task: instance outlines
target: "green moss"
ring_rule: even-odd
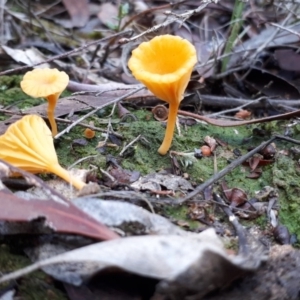
[[[297,234],[299,240],[300,238],[300,169],[298,163],[289,157],[282,155],[278,155],[273,171],[273,181],[274,185],[278,188],[279,192],[280,210],[280,221],[289,228],[290,232]]]
[[[218,172],[227,166],[229,162],[235,158],[232,153],[233,148],[239,148],[245,154],[250,144],[245,144],[244,139],[252,135],[252,127],[223,128],[204,124],[198,124],[190,127],[181,127],[181,136],[175,133],[171,149],[178,152],[193,152],[195,148],[199,148],[203,145],[205,136],[208,136],[219,139],[228,144],[230,146],[217,148],[216,157],[216,162],[217,170],[214,170],[214,160],[213,156],[200,159],[195,159],[192,154],[188,159],[191,163],[185,167],[184,164],[185,159],[178,157],[178,161],[182,161],[182,170],[190,175],[192,180],[197,183],[203,182],[213,175],[214,171]],[[134,156],[123,160],[122,164],[124,168],[139,170],[143,174],[147,174],[171,167],[171,160],[169,155],[161,156],[157,151],[162,142],[165,132],[165,128],[158,122],[153,120],[150,112],[144,111],[139,111],[138,116],[139,121],[126,124],[120,125],[117,131],[123,134],[127,144],[140,134],[149,142],[147,143],[140,141],[135,144],[135,152]],[[242,185],[246,182],[251,182],[251,189],[257,190],[265,185],[264,180],[269,182],[270,168],[264,168],[264,172],[261,178],[257,180],[250,180],[245,176],[249,173],[246,167],[242,166],[234,170],[228,177],[233,184]],[[251,142],[259,144],[261,140]]]
[[[99,155],[99,153],[96,149],[97,143],[97,139],[87,140],[87,144],[83,146],[73,144],[74,139],[84,138],[83,133],[83,127],[78,127],[67,135],[62,137],[56,146],[56,150],[59,160],[60,164],[65,167],[68,167],[76,161],[85,157]],[[88,167],[89,164],[95,164],[96,160],[93,158],[89,159],[78,165],[81,167]]]
[[[60,290],[55,287],[53,283],[53,279],[42,271],[36,271],[28,275],[17,281],[17,295],[16,295],[18,299],[27,300],[54,299],[61,300],[68,299],[67,295]],[[12,253],[10,247],[6,244],[2,243],[0,246],[0,269],[2,273],[8,273],[25,267],[31,264],[30,260],[23,255],[19,253]],[[1,288],[9,284],[5,283],[0,286]]]
[[[197,221],[192,220],[188,217],[189,209],[187,206],[179,206],[175,207],[171,206],[165,206],[164,209],[164,214],[168,217],[170,217],[172,221],[177,221],[175,222],[181,221],[185,221],[188,226],[190,230],[195,230],[199,228],[200,223]]]

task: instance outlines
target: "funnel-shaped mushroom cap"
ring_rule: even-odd
[[[194,46],[188,41],[177,36],[167,35],[162,35],[154,38],[150,41],[141,43],[137,48],[132,51],[132,55],[128,62],[128,65],[134,77],[141,82],[157,97],[169,103],[176,101],[179,102],[182,100],[185,89],[189,81],[193,68],[197,61],[196,51]]]
[[[158,151],[162,155],[166,154],[170,147],[172,140],[175,126],[176,118],[180,102],[183,98],[183,95],[189,81],[193,68],[197,61],[196,49],[190,42],[177,36],[167,35],[162,35],[154,38],[150,41],[141,43],[136,49],[132,51],[132,55],[128,62],[128,65],[134,77],[141,82],[157,97],[169,103],[169,113],[167,127],[164,140]]]
[[[57,95],[57,99],[67,86],[69,81],[69,77],[66,73],[62,71],[58,71],[57,69],[46,69],[35,69],[26,73],[23,78],[20,84],[23,91],[30,96],[35,98],[40,97],[46,98],[51,95]]]
[[[65,72],[47,68],[48,69],[35,69],[26,73],[23,78],[20,84],[23,91],[27,94],[33,97],[42,97],[48,99],[48,110],[47,110],[49,122],[50,122],[52,130],[52,134],[54,137],[57,133],[57,127],[54,116],[54,112],[57,100],[61,94],[67,86],[69,81],[69,76]]]
[[[9,126],[7,130],[0,138],[0,159],[6,161],[19,168],[32,173],[38,173],[51,172],[61,177],[75,186],[76,188],[81,189],[85,184],[85,183],[77,179],[71,177],[68,172],[59,165],[57,157],[53,143],[53,139],[50,131],[43,119],[36,115],[28,115]]]

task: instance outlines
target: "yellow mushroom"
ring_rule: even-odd
[[[68,84],[69,80],[69,76],[64,72],[56,69],[51,69],[48,68],[44,69],[35,69],[26,73],[23,78],[20,84],[23,91],[27,94],[34,98],[41,97],[48,99],[48,107],[47,111],[48,117],[52,130],[52,134],[54,137],[57,133],[57,126],[55,121],[54,112],[57,101],[62,92],[64,91]]]
[[[61,167],[58,161],[53,142],[51,132],[42,118],[37,115],[28,115],[9,126],[9,127],[4,134],[0,136],[0,159],[1,159],[23,170],[33,173],[53,173],[70,183],[78,189],[80,189],[87,184],[75,178],[71,177],[67,170]]]
[[[167,126],[165,136],[163,142],[158,151],[160,154],[165,155],[171,146],[175,127],[177,114],[181,100],[183,99],[184,92],[189,81],[193,68],[197,61],[196,49],[190,42],[178,36],[166,35],[162,35],[154,38],[148,42],[141,43],[137,48],[132,51],[132,55],[128,62],[128,66],[132,72],[133,76],[140,81],[157,97],[169,103],[169,110]]]
[[[96,132],[93,130],[89,128],[86,128],[84,131],[84,135],[87,139],[91,139],[95,137]]]

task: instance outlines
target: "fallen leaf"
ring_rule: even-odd
[[[2,49],[14,60],[17,62],[21,62],[26,65],[33,65],[45,61],[46,59],[45,55],[35,48],[31,48],[23,50],[7,47],[9,46],[1,45]],[[42,68],[50,68],[50,64],[46,63],[39,66],[37,67]]]
[[[169,174],[165,174],[167,175],[157,173],[153,173],[139,178],[139,180],[130,185],[133,186],[131,187],[141,190],[149,190],[160,191],[164,189],[175,191],[182,191],[193,190],[193,188],[189,181],[188,181],[180,176]]]
[[[199,234],[192,234],[185,236],[164,235],[160,236],[143,236],[129,237],[107,241],[87,246],[46,259],[48,253],[54,254],[49,243],[39,250],[38,262],[28,267],[6,275],[0,278],[0,283],[18,278],[35,270],[41,268],[47,273],[57,279],[77,286],[101,271],[112,267],[127,272],[160,280],[163,285],[159,288],[186,293],[200,293],[204,295],[229,283],[233,280],[257,269],[266,257],[261,247],[256,247],[256,251],[251,251],[251,255],[247,257],[228,255],[212,227]]]
[[[0,214],[0,221],[15,222],[30,222],[43,219],[43,224],[45,227],[45,231],[50,229],[56,232],[78,234],[102,240],[113,239],[120,237],[114,232],[79,209],[70,202],[61,203],[50,200],[45,200],[35,199],[25,200],[14,195],[0,190],[0,203],[1,207]]]
[[[40,221],[41,225],[31,232],[37,232],[39,231],[49,233],[49,231],[80,234],[98,239],[111,239],[119,237],[116,233],[111,230],[88,215],[68,201],[56,191],[51,188],[36,176],[11,165],[4,161],[0,160],[0,204],[1,208],[0,213],[0,230],[1,234],[12,234],[25,232],[30,233],[23,225]],[[11,174],[20,174],[26,181],[34,186],[43,190],[43,198],[37,198],[28,193],[24,193],[28,197],[22,198],[15,195],[2,183],[2,179],[10,177]],[[22,225],[21,226],[11,227],[14,222]],[[8,230],[13,228],[14,232]],[[23,192],[17,192],[22,194]]]
[[[72,23],[73,27],[82,27],[87,23],[89,16],[88,0],[62,0],[62,1],[68,12],[72,20]]]

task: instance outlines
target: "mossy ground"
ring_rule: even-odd
[[[84,129],[78,126],[74,128],[55,143],[59,159],[62,165],[67,166],[82,158],[97,155],[97,158],[90,158],[77,166],[82,167],[87,167],[91,164],[105,169],[106,159],[105,154],[110,154],[118,156],[123,146],[127,144],[141,134],[145,139],[134,144],[132,154],[124,157],[120,161],[123,168],[131,170],[138,170],[144,175],[171,167],[171,159],[169,155],[163,156],[159,155],[157,151],[164,137],[165,128],[159,122],[155,121],[149,111],[141,109],[132,111],[139,121],[120,123],[118,117],[114,116],[112,122],[114,130],[123,136],[122,145],[116,148],[108,146],[104,155],[99,153],[95,146],[106,138],[98,131],[94,139],[88,140],[86,146],[80,146],[73,143],[74,139],[82,139]],[[281,133],[285,127],[285,122],[272,122],[266,124],[229,128],[213,126],[200,123],[190,127],[181,126],[181,135],[175,134],[171,149],[180,152],[192,152],[203,144],[204,137],[208,136],[219,139],[228,146],[217,148],[215,162],[213,156],[197,160],[190,157],[183,159],[178,158],[182,163],[182,171],[188,173],[192,182],[196,184],[203,182],[227,166],[229,162],[236,158],[233,154],[233,149],[238,149],[243,155],[249,148],[257,145],[268,138],[274,132]],[[299,166],[297,161],[289,155],[278,154],[273,164],[263,167],[263,173],[259,179],[250,179],[246,177],[250,170],[245,166],[239,166],[224,178],[230,187],[238,187],[246,191],[249,197],[255,196],[255,192],[267,185],[273,186],[279,189],[280,200],[280,220],[294,233],[300,238],[300,204],[298,195],[300,190]],[[24,94],[19,87],[21,76],[1,76],[0,81],[0,103],[3,107],[25,109],[43,103],[44,99],[33,99]],[[101,117],[95,115],[86,121],[93,121],[95,126],[106,128],[106,117],[110,112],[110,107],[101,112]],[[172,210],[166,211],[167,214],[176,215],[176,219],[187,219],[185,209],[176,212]],[[255,127],[264,129],[268,134],[263,137],[253,137],[253,131]],[[294,139],[300,138],[300,130],[299,125],[294,125],[291,133]],[[278,150],[283,149],[287,150],[294,145],[277,142]],[[59,131],[64,128],[65,124],[59,124]],[[0,120],[8,117],[0,114]],[[184,165],[188,161],[188,166]]]
[[[171,167],[171,159],[169,155],[163,156],[159,155],[157,151],[163,139],[165,131],[163,125],[153,119],[152,114],[147,109],[131,110],[138,120],[133,122],[127,122],[121,123],[116,114],[112,119],[113,129],[123,136],[120,147],[107,147],[103,155],[95,147],[106,138],[98,131],[94,139],[88,140],[86,145],[82,146],[74,144],[74,140],[84,138],[82,127],[77,126],[56,141],[56,147],[59,160],[63,166],[67,166],[82,158],[97,155],[79,164],[78,167],[86,167],[90,165],[105,168],[106,164],[106,155],[110,154],[117,157],[124,146],[141,134],[146,139],[139,141],[132,146],[132,153],[120,159],[121,166],[126,169],[140,171],[144,175]],[[200,123],[190,127],[181,126],[181,135],[175,134],[171,149],[180,152],[192,152],[203,144],[204,137],[209,136],[220,140],[228,146],[217,147],[215,160],[213,156],[196,160],[192,156],[182,160],[182,171],[188,173],[192,182],[198,184],[205,181],[215,173],[226,167],[230,161],[236,159],[233,153],[233,149],[238,149],[243,154],[247,152],[249,148],[256,146],[270,137],[272,133],[282,133],[288,121],[281,121],[258,125],[224,128]],[[263,167],[263,173],[259,179],[248,179],[249,170],[247,166],[240,166],[224,177],[229,187],[237,187],[242,189],[247,193],[249,198],[254,197],[256,192],[268,185],[279,189],[280,221],[300,238],[300,203],[299,199],[300,185],[300,173],[298,160],[280,153],[281,149],[287,150],[295,145],[280,142],[276,143],[278,150],[274,163]],[[32,99],[23,93],[19,88],[20,76],[2,76],[0,80],[0,104],[4,107],[16,107],[23,109],[43,103],[44,99]],[[108,122],[106,118],[112,108],[108,108],[101,112],[102,116],[96,115],[86,120],[86,122],[93,121],[95,126],[105,129]],[[182,220],[188,220],[187,209],[183,207],[178,209],[166,208],[164,213],[173,219]],[[300,132],[299,125],[295,125],[291,130],[291,136],[296,139],[300,139]],[[255,128],[264,129],[267,135],[258,138],[252,133]],[[190,230],[197,226],[196,222],[191,222]],[[65,129],[65,124],[59,124],[59,130]],[[0,114],[0,120],[8,117]],[[189,165],[185,165],[188,159]]]
[[[268,124],[225,128],[203,124],[198,124],[191,127],[182,127],[180,136],[176,133],[173,141],[171,150],[182,152],[192,152],[203,144],[204,137],[208,135],[224,142],[227,146],[217,148],[215,160],[213,156],[196,159],[192,156],[187,158],[190,163],[185,167],[186,159],[182,159],[182,171],[189,174],[192,183],[197,184],[205,181],[215,173],[220,171],[236,158],[233,153],[233,149],[237,149],[244,155],[250,148],[258,145],[269,138],[275,132],[280,133],[284,126],[284,122],[273,122]],[[250,171],[248,167],[243,165],[238,167],[224,177],[229,187],[237,187],[243,189],[247,194],[249,199],[255,197],[255,193],[268,185],[278,188],[280,205],[280,221],[300,238],[300,204],[298,197],[300,190],[300,173],[298,163],[291,156],[280,154],[279,149],[288,150],[293,144],[277,142],[278,153],[274,163],[263,167],[262,175],[257,179],[246,178]],[[122,147],[130,142],[140,134],[145,138],[147,142],[141,140],[133,145],[133,154],[120,159],[121,165],[124,169],[140,171],[144,175],[172,167],[170,155],[162,156],[156,153],[163,139],[165,130],[163,125],[153,119],[151,114],[148,110],[131,111],[137,117],[138,121],[127,123],[117,123],[118,119],[114,118],[114,130],[123,136],[123,145],[117,148],[106,148],[106,154],[111,154],[118,157]],[[60,160],[66,167],[80,158],[98,154],[98,158],[91,158],[80,165],[86,167],[90,164],[105,168],[105,155],[100,154],[95,148],[99,141],[104,140],[100,133],[85,146],[72,147],[71,144],[74,139],[83,137],[83,129],[78,127],[63,137],[58,145],[57,150]],[[164,213],[174,219],[188,221],[187,208],[166,208]],[[264,137],[253,137],[253,128],[265,129],[267,133]],[[296,126],[295,128],[293,138],[300,137]],[[97,116],[92,119],[96,126],[104,126],[97,122]],[[190,222],[190,229],[197,228],[195,222]]]
[[[16,291],[16,295],[17,299],[24,300],[36,300],[45,299],[66,300],[68,299],[67,295],[60,289],[56,288],[52,278],[41,271],[36,271],[28,275],[21,278],[14,287]],[[0,267],[1,273],[8,273],[25,267],[31,264],[30,260],[25,257],[23,253],[20,253],[20,249],[16,251],[15,246],[12,247],[4,242],[10,242],[9,244],[11,245],[11,240],[3,238],[0,241]],[[5,284],[1,284],[0,289],[6,286]]]

